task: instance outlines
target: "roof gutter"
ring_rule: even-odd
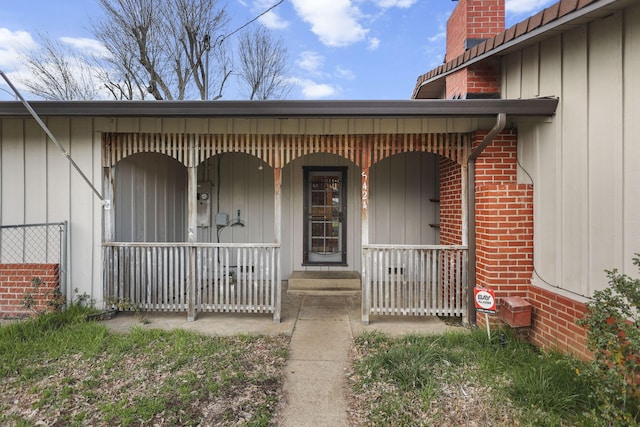
[[[416,94],[421,88],[442,78],[457,72],[474,64],[496,55],[518,45],[571,22],[612,4],[619,2],[619,0],[604,0],[597,1],[574,12],[559,18],[547,24],[513,39],[512,40],[473,58],[449,70],[422,82],[418,87]]]
[[[498,99],[454,100],[408,100],[312,101],[290,100],[252,101],[30,101],[31,106],[43,117],[63,116],[68,117],[158,117],[246,118],[295,118],[318,117],[338,118],[381,117],[493,117],[500,112],[505,112],[511,116],[540,117],[554,115],[558,102],[558,98],[536,98],[511,100]],[[0,101],[0,117],[24,117],[25,113],[24,107],[18,101]]]
[[[476,312],[472,309],[475,305],[473,288],[474,289],[476,285],[476,224],[475,193],[475,161],[485,149],[505,127],[506,123],[506,113],[499,113],[496,118],[496,121],[493,127],[478,146],[472,151],[467,160],[467,209],[468,215],[467,219],[468,249],[468,290],[467,294],[468,318],[470,324],[476,324]]]

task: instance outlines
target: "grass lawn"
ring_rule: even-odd
[[[354,364],[348,380],[354,392],[351,401],[351,417],[355,425],[388,426],[593,426],[599,424],[598,419],[592,415],[593,401],[591,397],[594,383],[581,373],[584,363],[558,354],[540,353],[528,344],[512,336],[495,334],[491,343],[483,330],[432,336],[407,336],[394,339],[374,332],[357,337],[354,349]]]
[[[85,320],[86,310],[73,305],[67,312],[40,316],[32,320],[0,327],[0,425],[20,426],[203,425],[274,425],[283,402],[283,371],[288,351],[289,337],[244,336],[214,337],[178,330],[170,332],[138,328],[127,334],[110,333],[103,324]],[[513,336],[496,333],[490,342],[483,331],[477,330],[433,336],[408,336],[393,338],[377,333],[367,333],[355,338],[352,354],[353,366],[348,373],[350,418],[355,426],[590,426],[602,424],[593,414],[593,384],[582,362],[556,354],[541,353]]]
[[[73,307],[66,312],[41,316],[31,321],[0,327],[0,425],[30,426],[39,424],[60,426],[89,425],[158,425],[162,426],[185,425],[269,425],[281,399],[284,363],[287,355],[289,336],[265,337],[236,336],[227,338],[206,336],[179,330],[171,332],[137,329],[127,334],[112,334],[100,323],[84,321],[84,309]]]

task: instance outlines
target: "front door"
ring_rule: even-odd
[[[346,265],[346,186],[347,168],[338,168],[304,167],[304,265]]]

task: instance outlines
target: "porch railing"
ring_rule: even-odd
[[[280,322],[281,301],[280,246],[272,244],[144,243],[111,243],[103,243],[104,279],[105,292],[108,304],[115,305],[122,310],[175,311],[187,311],[189,318],[195,318],[195,312],[273,313],[274,321]]]
[[[363,250],[363,274],[362,323],[369,324],[369,315],[462,316],[466,320],[467,308],[467,285],[468,255],[466,246],[436,246],[384,245],[364,245]]]

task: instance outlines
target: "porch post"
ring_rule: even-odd
[[[188,277],[188,293],[187,297],[188,313],[188,321],[195,321],[196,317],[196,247],[192,245],[197,242],[197,165],[195,161],[195,141],[192,139],[188,145],[189,149],[188,184],[187,192],[188,212],[188,223],[187,238],[190,245],[188,248],[188,258],[189,262]]]
[[[369,324],[369,316],[371,304],[370,297],[370,292],[369,279],[370,273],[368,270],[370,260],[367,252],[364,247],[369,244],[368,204],[369,186],[370,152],[370,145],[366,142],[362,144],[361,159],[361,233],[362,248],[361,246],[362,258],[361,269],[362,275],[361,279],[362,297],[362,322],[365,326]]]
[[[274,323],[279,323],[281,319],[281,267],[280,263],[281,245],[281,233],[282,227],[281,223],[282,211],[281,197],[282,189],[282,168],[277,165],[274,169],[274,241],[278,246],[277,250],[275,284],[274,282],[275,302],[275,307],[273,319]]]
[[[112,170],[111,151],[108,144],[103,147],[103,186],[104,202],[102,212],[103,229],[102,230],[102,243],[109,242],[113,242],[115,238],[114,233],[115,233],[113,209],[114,205],[113,197],[114,193],[114,186]],[[108,308],[109,302],[115,284],[112,272],[113,268],[114,247],[103,246],[102,249],[102,300],[105,308]]]
[[[114,239],[114,218],[112,209],[114,204],[113,199],[113,193],[114,195],[113,187],[114,185],[111,166],[109,165],[103,168],[103,186],[104,202],[103,213],[103,242],[112,242]]]

